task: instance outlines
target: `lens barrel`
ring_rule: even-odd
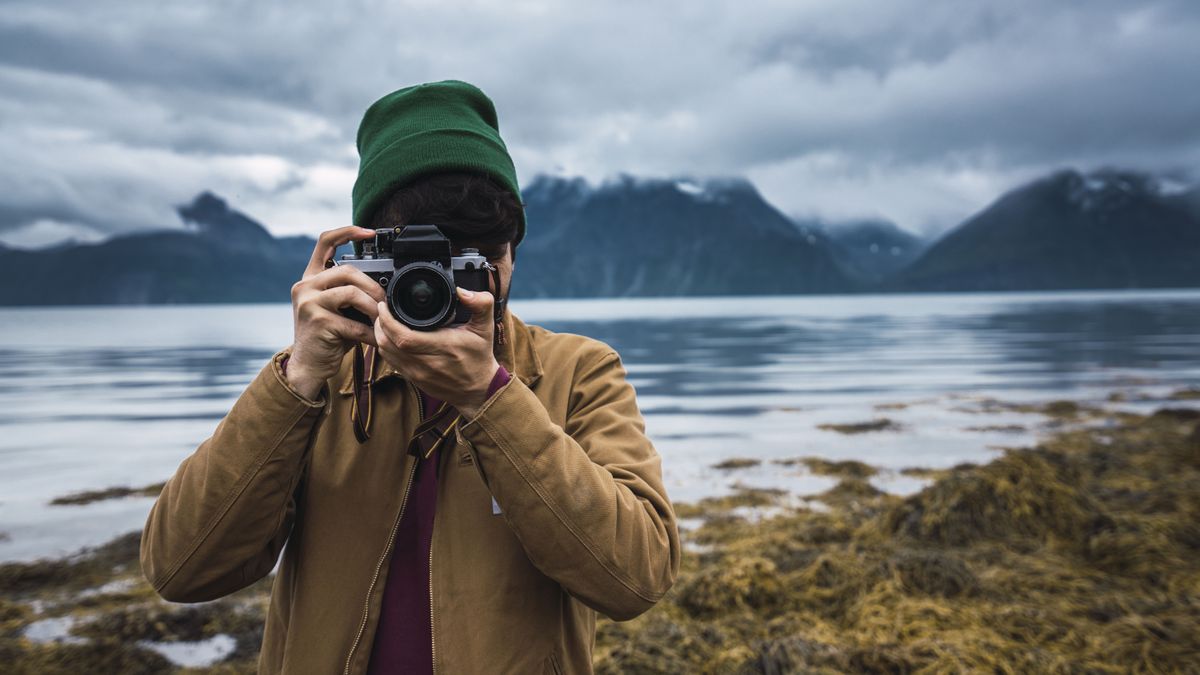
[[[457,298],[454,281],[442,267],[429,262],[413,262],[396,271],[387,290],[388,303],[394,314],[400,321],[417,330],[433,330],[447,323],[454,317],[457,306]]]

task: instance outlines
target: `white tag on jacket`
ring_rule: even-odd
[[[493,496],[492,501],[492,515],[497,515],[501,514],[501,510],[499,505]]]

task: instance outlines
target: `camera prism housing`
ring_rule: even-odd
[[[333,263],[337,265],[351,265],[361,270],[385,289],[387,305],[395,318],[412,329],[430,331],[444,327],[464,324],[470,320],[472,312],[458,301],[457,287],[477,291],[489,291],[488,274],[495,269],[477,249],[464,248],[459,256],[452,255],[452,244],[436,225],[417,224],[394,228],[375,229],[375,239],[363,240],[354,254],[346,254]],[[339,308],[342,315],[370,326],[374,324],[361,312],[351,307]]]

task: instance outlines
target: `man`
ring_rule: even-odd
[[[165,599],[182,602],[208,601],[246,587],[279,566],[272,590],[259,664],[262,673],[565,673],[590,672],[596,613],[624,621],[646,611],[670,588],[678,572],[680,550],[674,515],[663,485],[660,465],[618,354],[601,341],[527,325],[506,308],[515,254],[526,228],[514,168],[499,133],[493,104],[481,91],[463,82],[447,81],[400,89],[370,106],[359,129],[360,170],[353,192],[354,226],[323,233],[302,279],[293,288],[295,342],[271,358],[219,425],[168,481],[149,515],[140,549],[144,575]],[[499,270],[500,286],[458,297],[473,313],[468,325],[415,332],[392,317],[380,286],[356,268],[326,265],[338,245],[374,236],[372,227],[436,223],[457,248],[478,247]],[[352,306],[374,321],[371,327],[349,320],[337,310]]]

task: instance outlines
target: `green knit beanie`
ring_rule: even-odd
[[[368,108],[358,129],[357,144],[360,160],[358,175],[352,191],[353,225],[369,228],[373,213],[392,192],[422,175],[436,172],[460,170],[482,172],[513,193],[519,203],[521,198],[513,162],[499,134],[497,116],[493,102],[477,87],[463,81],[447,80],[402,88],[383,97]],[[526,227],[523,209],[513,247],[523,239]]]

